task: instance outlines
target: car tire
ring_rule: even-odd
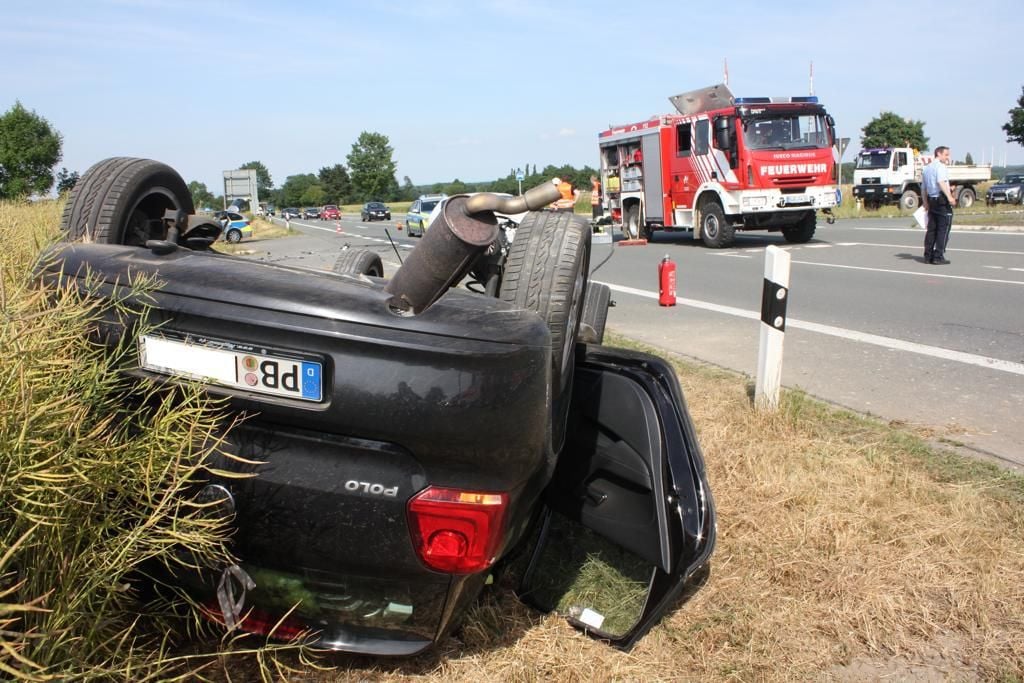
[[[227,242],[232,243],[236,243],[240,242],[242,238],[242,234],[240,230],[236,229],[232,229],[227,231],[225,238]]]
[[[705,245],[711,248],[723,248],[732,244],[735,236],[734,227],[726,219],[723,209],[716,199],[703,202],[700,212],[701,239]]]
[[[611,302],[611,290],[607,285],[596,283],[589,283],[582,314],[579,337],[579,341],[592,344],[602,344],[609,309]]]
[[[147,240],[165,238],[165,229],[162,220],[166,209],[180,210],[188,214],[195,213],[192,197],[184,181],[175,170],[163,163],[148,159],[125,157],[115,157],[100,161],[86,171],[71,191],[61,219],[61,230],[69,239],[111,244],[144,245]]]
[[[341,274],[366,275],[377,277],[384,277],[383,265],[380,255],[375,252],[365,249],[350,249],[341,250],[332,268],[333,272]]]
[[[783,228],[782,233],[787,242],[794,243],[804,243],[808,242],[812,239],[816,229],[816,213],[810,210],[797,224]]]
[[[529,212],[519,226],[506,261],[499,293],[501,299],[515,306],[535,311],[548,324],[552,345],[552,386],[556,397],[563,394],[570,388],[573,371],[573,353],[579,330],[587,286],[592,231],[586,221],[571,214],[559,212]]]

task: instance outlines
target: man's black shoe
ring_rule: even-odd
[[[951,263],[950,261],[944,258],[936,258],[929,262],[935,265],[946,265]]]

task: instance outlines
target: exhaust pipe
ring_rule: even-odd
[[[421,242],[387,284],[385,290],[390,296],[388,304],[392,311],[401,315],[417,315],[427,309],[451,287],[461,281],[477,259],[498,237],[497,221],[494,211],[510,214],[540,209],[559,198],[560,194],[554,185],[546,184],[527,191],[523,196],[510,198],[488,193],[472,195],[456,195],[446,199],[438,215],[425,232]]]

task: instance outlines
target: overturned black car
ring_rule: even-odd
[[[384,280],[379,255],[358,249],[341,252],[334,272],[286,267],[217,253],[209,249],[222,230],[194,214],[188,190],[176,171],[150,159],[114,158],[93,165],[74,188],[61,223],[69,241],[59,245],[43,277],[78,284],[101,296],[124,297],[133,278],[152,274],[160,283],[149,299],[149,331],[138,336],[135,376],[200,382],[247,419],[228,433],[229,452],[242,457],[214,464],[255,476],[210,478],[198,494],[232,519],[237,565],[181,579],[229,626],[287,637],[306,632],[322,647],[378,655],[412,655],[430,646],[456,625],[495,571],[516,561],[520,597],[545,610],[558,609],[578,628],[627,649],[679,601],[684,589],[703,580],[715,540],[715,514],[699,445],[672,367],[659,357],[601,346],[609,291],[589,283],[590,225],[570,214],[535,211],[553,201],[549,184],[515,198],[483,194],[450,197],[424,238],[393,277]],[[638,589],[628,601],[620,591],[601,599],[572,587],[597,559]],[[530,209],[519,225],[499,224],[494,212],[507,215]],[[111,337],[135,334],[133,325],[112,320]]]

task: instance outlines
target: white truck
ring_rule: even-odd
[[[931,157],[922,155],[908,147],[863,149],[858,155],[855,162],[853,195],[868,208],[876,208],[882,204],[898,203],[904,210],[915,210],[921,203],[921,182],[923,166],[931,162]],[[991,165],[952,164],[947,168],[952,192],[957,201],[958,206],[966,208],[972,206],[978,195],[975,185],[991,179]]]

